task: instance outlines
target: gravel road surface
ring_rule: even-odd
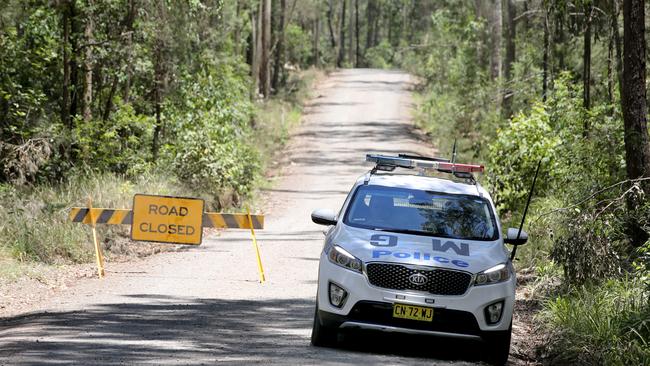
[[[473,364],[479,358],[472,343],[457,344],[433,338],[421,339],[405,336],[356,333],[346,334],[343,345],[336,349],[311,347],[309,343],[313,315],[319,253],[322,249],[323,229],[310,221],[310,212],[316,208],[339,208],[355,179],[370,168],[363,161],[366,152],[405,153],[434,153],[412,126],[411,78],[402,72],[371,70],[347,70],[334,73],[321,83],[306,113],[304,123],[295,133],[285,151],[279,177],[272,187],[263,192],[267,229],[257,232],[268,282],[260,285],[253,248],[248,231],[230,231],[208,237],[201,246],[162,254],[129,263],[109,264],[105,280],[83,279],[62,293],[54,295],[29,313],[0,321],[0,365],[94,364],[115,365],[150,364],[320,364],[334,365],[345,364]]]

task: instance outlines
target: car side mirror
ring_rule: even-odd
[[[519,229],[515,228],[509,228],[508,227],[506,236],[504,239],[504,243],[508,244],[517,245],[523,245],[527,242],[528,238],[528,234],[524,231],[522,229],[520,234],[519,234]]]
[[[333,210],[329,209],[317,209],[312,212],[311,217],[312,221],[317,224],[322,225],[336,225],[337,222],[336,218],[336,214]]]

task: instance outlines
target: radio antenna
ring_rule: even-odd
[[[518,231],[517,238],[517,242],[520,238],[520,237],[529,207],[536,183],[536,182],[542,161],[541,158],[538,163],[532,184],[528,196],[527,201],[522,218]],[[516,252],[518,246],[515,244],[511,253],[511,260],[514,260]]]
[[[457,152],[457,138],[456,140],[455,138],[454,143],[452,150],[452,155],[451,162],[452,164],[456,162]]]

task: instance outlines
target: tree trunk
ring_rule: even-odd
[[[273,88],[276,92],[279,90],[280,86],[284,84],[284,36],[285,22],[286,4],[286,0],[280,0],[279,21],[277,28],[277,32],[276,36],[277,40],[277,45],[275,51],[275,60],[274,65],[273,80],[272,84]]]
[[[650,151],[647,124],[646,78],[644,6],[643,0],[623,0],[624,33],[624,52],[621,101],[624,124],[624,135],[626,158],[626,167],[628,179],[633,179],[650,176]],[[640,246],[649,236],[641,228],[637,220],[633,219],[630,228],[630,234],[633,246]],[[631,194],[628,198],[628,208],[633,212],[641,202]],[[647,196],[650,192],[650,185],[642,182],[641,186]]]
[[[234,29],[233,35],[234,53],[237,58],[240,54],[241,34],[241,25],[239,22],[241,18],[241,9],[242,5],[241,0],[236,0],[236,10],[235,14],[236,22]]]
[[[367,20],[366,45],[364,53],[369,49],[373,47],[373,42],[375,30],[374,28],[375,24],[375,9],[376,5],[375,2],[370,0],[367,4],[366,12]]]
[[[612,0],[613,4],[614,10],[612,17],[612,30],[614,39],[614,43],[616,54],[616,61],[615,63],[618,83],[619,95],[622,96],[622,89],[623,83],[622,79],[623,65],[622,45],[620,37],[618,18],[620,13],[620,7],[619,0]]]
[[[131,62],[133,53],[134,24],[136,13],[136,0],[129,0],[127,14],[125,19],[126,39],[126,75],[123,90],[123,99],[126,104],[130,101],[130,92],[132,80],[133,68],[133,62]]]
[[[360,54],[359,37],[360,33],[359,14],[359,0],[354,0],[355,2],[355,40],[356,44],[355,51],[355,60],[354,67],[357,68],[359,67]]]
[[[79,88],[78,83],[78,61],[79,57],[77,53],[79,50],[78,44],[79,26],[76,12],[75,1],[70,1],[70,15],[69,19],[70,23],[70,38],[69,36],[71,54],[70,63],[70,83],[71,87],[70,94],[70,100],[69,117],[77,116],[79,96],[78,93]]]
[[[114,75],[113,78],[110,91],[108,96],[106,100],[104,111],[102,115],[102,119],[103,121],[107,121],[110,115],[113,105],[113,99],[117,89],[118,82],[119,80],[117,75]]]
[[[476,42],[476,58],[480,69],[484,71],[487,65],[485,54],[485,45],[489,43],[487,37],[488,32],[483,29],[480,33],[479,41]],[[485,10],[484,8],[485,4],[484,0],[475,0],[475,11],[476,19],[482,22],[485,18]]]
[[[374,7],[375,15],[373,19],[374,22],[373,27],[373,33],[372,46],[374,47],[378,46],[381,40],[380,34],[381,30],[380,26],[379,25],[381,18],[381,8],[378,4]]]
[[[504,66],[504,74],[506,85],[507,85],[504,91],[503,108],[503,113],[504,117],[509,118],[512,113],[513,90],[510,86],[512,82],[512,70],[516,57],[516,7],[515,0],[507,0],[507,31],[506,52]]]
[[[492,0],[491,27],[490,25],[491,33],[491,47],[490,70],[491,79],[494,80],[498,79],[501,75],[501,63],[502,59],[501,56],[502,34],[502,11],[501,0]]]
[[[251,41],[252,43],[250,53],[251,51],[251,72],[252,82],[251,99],[253,100],[257,99],[259,93],[260,57],[260,36],[261,12],[262,4],[260,1],[257,11],[253,9],[251,12]]]
[[[86,44],[85,48],[84,67],[84,82],[83,105],[83,118],[85,122],[91,121],[92,117],[93,75],[93,47],[94,40],[93,36],[94,28],[94,22],[92,12],[93,2],[92,0],[88,0],[88,6],[89,6],[84,32],[84,36]]]
[[[70,4],[66,2],[64,6],[62,17],[63,35],[62,44],[63,58],[62,56],[63,64],[62,97],[61,110],[61,120],[68,128],[72,128],[69,112],[70,67],[70,19]]]
[[[330,35],[330,41],[332,49],[336,49],[337,43],[336,36],[333,27],[333,15],[334,17],[333,3],[332,5],[333,0],[329,0],[328,3],[327,17],[329,33]]]
[[[166,88],[166,60],[165,55],[167,44],[164,32],[158,32],[155,46],[154,47],[154,95],[155,121],[152,143],[152,161],[156,162],[158,157],[161,135],[163,129],[162,110],[163,94]],[[158,14],[161,23],[167,21],[166,12],[166,3],[160,2],[158,5]]]
[[[314,56],[314,64],[318,69],[320,66],[320,51],[319,47],[320,41],[320,30],[321,26],[320,21],[320,16],[317,15],[315,20],[314,21],[314,44],[313,48]]]
[[[346,16],[346,6],[347,0],[342,0],[342,7],[341,14],[339,20],[339,46],[337,62],[337,67],[342,67],[342,65],[345,60],[345,50],[346,36],[345,32],[346,22],[345,24]]]
[[[592,17],[592,7],[588,5],[585,10],[586,22],[585,27],[584,38],[583,61],[583,105],[585,109],[590,109],[590,89],[591,51]],[[586,137],[589,131],[588,119],[585,119],[585,124],[583,134]]]
[[[528,10],[529,12],[528,1],[530,0],[524,0],[523,3],[523,14],[525,14],[526,15],[522,18],[523,22],[523,28],[524,34],[527,34],[529,29],[529,19]]]
[[[348,31],[349,35],[348,52],[348,60],[351,66],[354,67],[355,62],[354,39],[355,32],[352,30],[354,29],[355,13],[353,9],[353,0],[344,0],[346,1],[350,1],[349,10],[349,14]]]
[[[271,90],[270,59],[271,35],[271,0],[262,0],[263,5],[262,10],[262,26],[260,30],[261,32],[261,51],[260,74],[261,91],[264,97],[269,98]]]
[[[608,42],[607,65],[607,86],[608,102],[613,105],[614,102],[614,66],[613,68],[614,60],[614,37],[612,33],[608,38]]]
[[[543,65],[542,96],[544,103],[547,98],[548,87],[549,73],[549,51],[550,53],[549,36],[548,11],[549,10],[545,9],[544,17],[543,49]]]

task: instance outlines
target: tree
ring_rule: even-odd
[[[543,69],[542,82],[542,98],[545,102],[547,99],[549,80],[550,58],[550,45],[549,40],[550,36],[549,15],[552,8],[544,6],[543,19],[543,58],[542,65]]]
[[[366,36],[366,40],[365,51],[375,46],[376,46],[376,29],[377,9],[377,5],[375,1],[368,1],[366,9],[366,30],[367,28]],[[366,62],[367,65],[367,59]]]
[[[359,44],[360,34],[359,11],[359,0],[354,0],[355,2],[355,12],[354,10],[355,16],[355,58],[354,67],[359,67],[360,53],[360,48]]]
[[[157,15],[164,25],[161,30],[157,32],[155,40],[153,56],[154,72],[154,90],[153,90],[155,114],[155,123],[152,144],[152,159],[155,163],[158,157],[161,135],[163,129],[162,110],[164,95],[167,85],[167,70],[166,53],[170,36],[167,25],[167,6],[165,2],[159,2],[157,7],[158,11]]]
[[[280,0],[279,21],[276,30],[275,53],[274,69],[273,76],[272,87],[277,91],[282,84],[284,84],[284,58],[285,28],[286,6],[286,0]]]
[[[353,8],[353,0],[348,0],[350,1],[349,12],[349,32],[348,30],[349,35],[348,54],[348,58],[350,65],[354,67],[355,61],[355,57],[354,38],[355,34],[354,30],[355,22],[355,12]]]
[[[261,26],[262,8],[262,2],[260,2],[257,7],[253,5],[250,13],[251,33],[249,37],[250,41],[249,45],[249,49],[252,81],[251,86],[251,99],[256,99],[259,92],[260,78],[260,64],[261,42],[260,30]]]
[[[269,97],[271,92],[270,58],[271,44],[271,0],[262,0],[262,9],[261,13],[262,23],[260,31],[261,31],[261,48],[260,71],[260,80],[262,93],[265,98]]]
[[[501,64],[502,60],[501,56],[502,38],[502,11],[501,0],[492,0],[491,9],[492,10],[490,20],[491,37],[490,68],[490,75],[493,80],[498,79],[501,75]]]
[[[516,56],[516,6],[514,0],[506,0],[507,6],[507,27],[506,50],[504,65],[504,73],[505,83],[511,84],[513,63],[515,62]],[[504,91],[503,102],[503,116],[507,118],[511,116],[512,112],[511,107],[512,109],[513,90],[507,86]]]
[[[588,2],[584,5],[585,21],[583,57],[583,104],[585,109],[590,109],[590,105],[591,99],[590,95],[591,85],[591,49],[592,29],[593,7],[590,1],[586,1]],[[588,134],[589,126],[585,125],[583,133],[585,136]]]
[[[316,67],[320,67],[320,35],[321,27],[320,18],[317,14],[313,22],[313,54],[314,64]]]
[[[333,21],[334,13],[333,4],[333,0],[329,0],[328,2],[327,17],[328,27],[330,36],[330,40],[331,48],[335,50],[337,47],[337,41],[335,33],[333,26]]]
[[[339,37],[338,48],[337,67],[341,67],[345,59],[345,50],[346,36],[345,31],[346,25],[345,21],[346,17],[346,6],[347,0],[342,0],[342,5],[341,14],[339,18]]]
[[[88,0],[88,4],[84,34],[86,44],[84,45],[85,49],[84,66],[84,83],[83,106],[83,118],[85,122],[91,121],[92,117],[93,85],[93,46],[94,41],[93,34],[94,30],[93,9],[93,0]]]
[[[645,6],[643,0],[623,0],[623,14],[624,24],[622,90],[621,101],[624,124],[624,135],[627,177],[631,179],[650,176],[650,145],[648,136],[647,121],[646,81],[645,40],[645,17],[644,10]],[[634,246],[638,246],[644,243],[648,236],[639,226],[637,222],[631,224],[631,238]],[[628,205],[632,210],[640,203],[632,196],[628,200]],[[650,185],[646,183],[641,185],[646,195],[650,193]]]

